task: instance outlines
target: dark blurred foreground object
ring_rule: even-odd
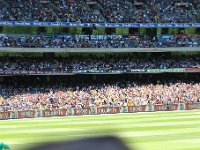
[[[30,150],[81,150],[79,149],[84,150],[129,150],[129,148],[118,138],[111,136],[105,136],[107,137],[90,138],[73,141],[65,142],[51,143],[44,145],[36,147],[29,149]]]

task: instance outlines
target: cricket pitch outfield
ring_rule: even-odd
[[[0,121],[0,142],[3,142],[9,144],[12,150],[24,150],[28,147],[45,142],[79,139],[86,137],[94,136],[111,135],[115,135],[123,139],[127,145],[131,148],[133,147],[137,150],[200,150],[200,110],[193,110],[191,111],[182,111],[166,112],[162,112],[123,114],[107,115],[85,116],[70,116],[62,117],[44,118],[40,118],[16,120],[6,120]]]

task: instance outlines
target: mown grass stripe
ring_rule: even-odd
[[[98,120],[76,121],[68,121],[68,120],[64,118],[61,120],[57,121],[52,120],[44,121],[40,121],[22,122],[24,121],[20,122],[14,123],[13,124],[21,126],[22,125],[28,125],[30,126],[34,124],[35,123],[42,125],[43,124],[57,123],[61,123],[66,122],[68,124],[88,124],[88,123],[92,124],[107,123],[105,124],[120,123],[122,120],[124,124],[125,123],[136,122],[136,123],[147,122],[151,123],[152,122],[160,122],[162,121],[167,122],[171,121],[173,122],[177,120],[181,121],[181,120],[185,121],[194,120],[200,120],[200,117],[198,116],[194,116],[190,115],[192,116],[188,116],[182,117],[184,116],[165,117],[155,117],[141,118],[141,117],[136,119],[134,118],[128,118],[130,119],[122,118],[117,120],[115,119],[106,119]],[[0,124],[0,126],[5,125],[7,124]]]
[[[146,113],[124,114],[110,115],[88,116],[63,117],[43,118],[26,119],[18,120],[14,120],[0,121],[0,141],[5,142],[11,145],[12,150],[23,150],[27,146],[29,146],[35,143],[41,143],[50,141],[65,140],[69,140],[83,138],[90,136],[97,136],[109,134],[113,134],[118,136],[128,143],[131,147],[136,146],[143,150],[152,150],[150,149],[159,150],[164,150],[167,145],[172,144],[168,147],[171,150],[181,150],[185,148],[200,148],[197,144],[200,138],[200,111],[177,111],[173,112],[160,112]]]
[[[199,122],[177,122],[178,123],[164,124],[166,123],[152,124],[140,124],[134,125],[136,124],[132,124],[126,125],[128,124],[120,125],[114,125],[116,124],[107,125],[105,128],[104,126],[104,130],[109,131],[115,131],[120,128],[120,131],[147,131],[152,130],[150,131],[164,130],[177,129],[192,128],[196,128],[200,127],[200,126]],[[48,126],[40,126],[39,129],[32,127],[28,127],[18,130],[17,125],[15,129],[9,130],[2,130],[1,133],[4,134],[9,134],[28,133],[32,133],[51,132],[72,132],[79,131],[77,132],[83,131],[87,131],[88,129],[93,130],[101,130],[102,128],[102,124],[98,124],[94,126],[90,126],[90,124],[89,123],[86,127],[84,123],[84,126],[80,125],[73,126],[63,125],[53,125],[46,127]]]

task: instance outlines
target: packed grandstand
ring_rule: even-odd
[[[163,0],[69,0],[0,0],[0,7],[0,112],[36,111],[68,109],[79,109],[84,110],[92,107],[99,108],[112,108],[165,105],[195,104],[200,101],[200,84],[199,80],[200,64],[200,57],[199,53],[200,41],[200,30],[199,26],[200,18],[200,2],[196,0],[177,0],[173,1]],[[36,22],[49,22],[41,26],[33,25]],[[127,27],[129,23],[141,24],[141,26]],[[65,26],[59,26],[56,22],[70,23]],[[106,23],[117,26],[108,27],[104,25]],[[185,25],[188,22],[191,26]],[[195,108],[200,107],[196,104]],[[81,23],[85,23],[83,27]],[[110,75],[108,78],[106,74]]]
[[[182,77],[182,75],[154,75],[154,77],[147,75],[142,77],[129,75],[121,75],[112,76],[114,75],[95,76],[99,79],[95,79],[91,76],[83,76],[61,77],[59,79],[55,76],[50,79],[46,84],[45,77],[19,77],[13,78],[7,77],[6,82],[2,84],[0,92],[2,96],[1,99],[1,111],[4,111],[45,110],[74,109],[86,109],[90,107],[106,107],[135,106],[158,105],[162,105],[184,103],[196,103],[200,102],[200,84],[198,74],[194,74],[188,77]],[[163,76],[159,78],[158,76]]]
[[[191,56],[167,56],[161,53],[154,56],[148,57],[141,56],[138,54],[114,55],[106,55],[100,56],[96,55],[80,56],[74,56],[72,55],[68,56],[46,57],[42,56],[34,57],[18,57],[14,56],[8,57],[0,57],[1,62],[0,63],[0,74],[8,74],[6,75],[13,74],[51,74],[80,73],[86,73],[90,72],[97,73],[117,73],[117,71],[122,72],[120,73],[132,72],[136,71],[141,72],[155,71],[157,69],[176,69],[180,71],[183,69],[183,71],[187,69],[189,72],[189,69],[198,71],[200,68],[200,59],[199,55]]]
[[[200,86],[198,70],[199,72],[199,55],[191,56],[167,56],[161,53],[146,57],[140,53],[139,54],[119,55],[120,56],[112,55],[103,56],[93,55],[83,56],[83,55],[63,57],[15,57],[9,56],[5,57],[1,57],[1,74],[6,76],[1,78],[0,102],[1,110],[5,112],[9,111],[40,110],[50,110],[52,111],[62,109],[78,109],[85,110],[91,107],[112,107],[131,106],[164,105],[184,103],[196,103],[200,102]],[[71,72],[80,74],[69,76],[65,73],[73,73]],[[169,72],[169,75],[165,73],[161,75],[161,72]],[[174,74],[171,73],[174,68]],[[41,74],[44,76],[36,76]],[[111,74],[106,76],[107,73]],[[106,75],[101,75],[102,73]]]
[[[155,48],[178,47],[199,47],[200,45],[200,36],[198,35],[177,34],[173,35],[168,34],[166,35],[160,35],[152,37],[150,37],[147,35],[19,35],[7,35],[4,34],[0,35],[0,47],[28,48],[26,47],[33,48]]]
[[[1,10],[0,20],[7,21],[31,21],[68,22],[105,23],[103,22],[114,23],[177,23],[195,23],[200,22],[199,9],[200,11],[200,4],[198,0],[177,0],[173,1],[163,0],[162,1],[158,0],[101,0],[40,0],[36,1],[32,0],[2,0],[0,3]]]
[[[199,117],[200,111],[200,0],[0,0],[0,131],[0,150],[22,150],[43,143],[49,142],[59,149],[59,145],[51,142],[76,139],[94,136],[112,134],[122,138],[130,148],[145,150],[153,149],[158,150],[187,150],[185,149],[196,150],[200,149],[200,131],[199,133],[200,123]],[[97,148],[107,150],[111,150],[114,143],[107,141],[105,142],[113,145],[100,148],[103,144]],[[92,148],[87,145],[87,150]],[[83,147],[75,149],[86,149]]]

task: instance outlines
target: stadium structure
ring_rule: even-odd
[[[134,144],[140,149],[148,150],[152,149],[195,150],[199,149],[200,135],[199,131],[200,97],[200,16],[200,2],[196,0],[177,0],[173,1],[163,0],[47,0],[1,0],[0,5],[0,116],[1,141],[11,145],[11,149],[24,149],[36,143],[55,141],[63,139],[73,139],[93,135],[93,136],[111,133],[125,139],[131,148]]]

